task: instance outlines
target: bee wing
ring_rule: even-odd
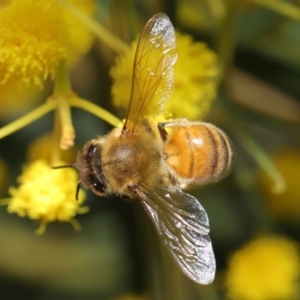
[[[128,108],[126,120],[123,129],[133,132],[141,121],[148,115],[156,115],[160,114],[164,107],[166,101],[170,96],[173,90],[173,66],[177,59],[175,33],[171,22],[165,13],[158,13],[147,22],[139,39],[136,51],[133,70],[132,87],[130,100]]]
[[[184,193],[179,189],[171,191],[161,188],[154,191],[149,192],[143,189],[137,191],[138,197],[156,228],[164,243],[184,273],[190,278],[198,283],[207,284],[211,282],[214,278],[216,266],[211,241],[208,235],[209,231],[209,223],[207,215],[204,209],[194,197],[188,194]]]

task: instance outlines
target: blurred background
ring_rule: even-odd
[[[300,195],[300,55],[300,2],[272,0],[217,0],[137,1],[97,0],[94,18],[105,28],[129,45],[138,36],[147,20],[158,12],[165,12],[170,18],[176,30],[191,35],[195,41],[204,42],[216,53],[219,71],[215,79],[215,99],[211,100],[208,111],[201,118],[223,129],[232,140],[236,151],[236,160],[231,174],[220,183],[188,190],[200,201],[209,216],[211,229],[210,234],[217,262],[217,271],[215,281],[207,286],[199,285],[186,278],[162,247],[155,229],[138,202],[129,203],[119,198],[100,198],[87,191],[85,204],[90,207],[90,212],[76,216],[83,230],[76,232],[69,223],[52,223],[43,235],[37,236],[34,232],[39,222],[7,213],[6,206],[0,206],[0,292],[2,299],[31,299],[35,300],[60,299],[124,299],[128,300],[163,299],[247,299],[251,300],[278,299],[300,299],[299,287]],[[103,40],[95,38],[93,46],[73,67],[70,74],[73,90],[82,97],[106,109],[120,118],[124,118],[124,110],[116,108],[111,101],[112,78],[108,75],[117,55]],[[32,153],[41,153],[50,146],[46,139],[37,146],[38,140],[53,131],[53,113],[50,113],[16,132],[0,140],[0,194],[3,199],[9,197],[8,187],[18,185],[17,178],[22,172],[22,167],[35,157]],[[75,159],[76,152],[89,140],[108,132],[112,126],[88,112],[74,108],[71,113],[76,133],[76,145],[69,155],[70,163]],[[1,106],[0,127],[6,125],[45,101],[52,91],[53,85],[50,80],[34,97],[34,101],[21,101],[8,109],[4,101]],[[78,182],[74,181],[74,194]]]

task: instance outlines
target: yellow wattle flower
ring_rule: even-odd
[[[270,187],[272,183],[270,178],[265,173],[261,172],[259,174],[259,183],[261,188],[268,208],[275,218],[291,222],[295,221],[298,222],[300,215],[300,191],[299,187],[300,169],[300,150],[296,148],[287,148],[276,152],[272,153],[271,158],[275,166],[283,177],[286,183],[286,189],[281,193],[273,193]]]
[[[85,198],[85,193],[80,191],[78,200],[75,199],[77,176],[77,172],[71,168],[67,168],[56,170],[52,169],[46,160],[38,160],[29,164],[24,170],[21,176],[18,178],[19,186],[10,188],[9,193],[11,197],[8,201],[7,208],[8,212],[12,213],[16,213],[21,217],[28,217],[29,219],[38,220],[43,224],[59,221],[72,223],[76,214],[81,214],[88,211],[88,207],[82,206]]]
[[[201,119],[206,115],[210,108],[212,101],[216,96],[216,90],[217,86],[216,79],[218,73],[217,56],[209,49],[205,43],[197,42],[193,41],[191,36],[176,32],[178,58],[174,70],[175,71],[174,92],[166,105],[165,112],[175,118],[180,118],[184,117],[192,120]],[[112,88],[112,93],[113,103],[118,107],[127,108],[130,96],[132,81],[133,65],[135,52],[137,43],[133,42],[130,52],[117,58],[115,64],[112,68],[110,73],[114,81]]]
[[[297,244],[284,237],[274,236],[265,236],[250,242],[241,249],[235,252],[230,259],[226,276],[226,284],[228,292],[228,298],[234,300],[256,300],[295,299],[298,294],[300,269],[299,250]]]
[[[40,89],[36,86],[32,86],[24,88],[25,87],[20,86],[18,79],[14,77],[4,84],[0,86],[0,118],[4,120],[7,118],[11,118],[11,116],[18,115],[28,111],[31,107],[35,107],[41,100],[38,96],[41,94]],[[0,73],[0,78],[3,78],[6,74]]]
[[[73,16],[58,0],[11,0],[0,8],[0,84],[4,84],[12,78],[17,78],[21,85],[29,85],[33,84],[42,87],[45,80],[49,78],[54,78],[57,66],[64,60],[71,64],[88,51],[91,46],[93,39],[92,34],[82,25]],[[91,0],[68,0],[87,14],[92,15],[95,10],[95,3]]]

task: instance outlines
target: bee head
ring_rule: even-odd
[[[66,165],[58,166],[54,166],[51,168],[55,169],[71,167],[75,168],[78,172],[79,176],[79,180],[76,191],[76,199],[78,199],[79,190],[82,185],[85,189],[89,189],[97,195],[100,196],[105,196],[107,187],[104,175],[103,175],[101,163],[101,146],[96,140],[92,140],[87,143],[86,144],[81,152],[78,153],[75,163]]]
[[[102,171],[102,167],[101,163],[102,161],[101,156],[102,148],[101,144],[96,141],[97,140],[93,140],[86,143],[86,144],[81,152],[78,153],[76,161],[74,166],[77,170],[79,174],[79,185],[82,185],[84,188],[89,189],[97,195],[101,196],[105,196],[107,187],[105,178]]]

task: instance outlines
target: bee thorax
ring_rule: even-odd
[[[125,143],[127,144],[115,145],[110,149],[110,155],[108,161],[103,164],[105,170],[112,168],[116,171],[118,171],[124,174],[124,173],[128,176],[134,176],[139,173],[148,166],[149,162],[149,155],[144,146],[137,144],[129,143]],[[117,174],[120,175],[122,174]]]
[[[102,160],[102,165],[103,173],[110,188],[112,193],[122,194],[124,195],[131,196],[131,192],[130,187],[134,187],[140,185],[141,182],[144,182],[145,174],[149,168],[151,158],[151,154],[144,145],[135,140],[119,139],[118,142],[112,143],[110,145],[106,150]]]

